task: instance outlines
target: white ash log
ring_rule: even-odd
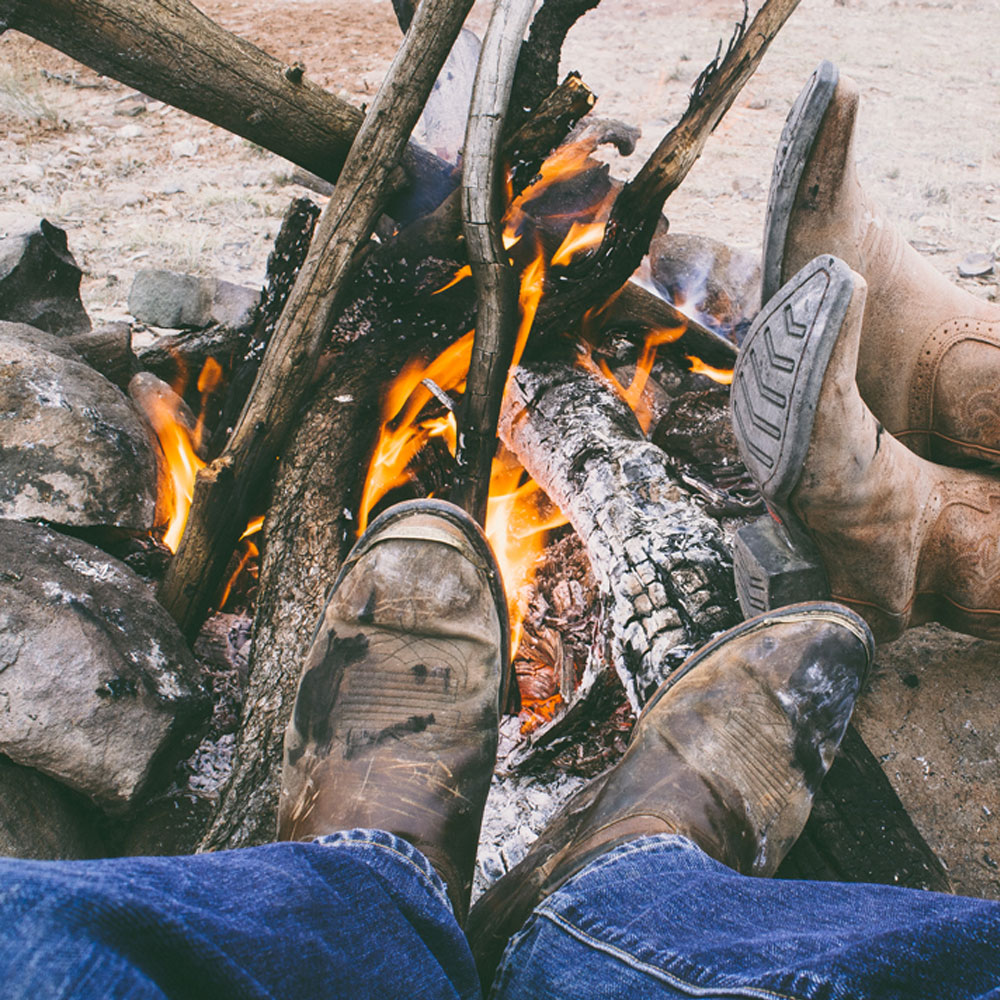
[[[513,370],[500,423],[500,436],[546,493],[565,513],[584,542],[603,597],[608,600],[611,658],[634,708],[639,709],[667,675],[696,647],[716,632],[739,620],[733,590],[731,558],[719,528],[674,480],[664,452],[646,440],[632,412],[608,384],[585,368],[562,362],[547,362]]]

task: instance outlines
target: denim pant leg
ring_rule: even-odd
[[[0,996],[10,1000],[69,997],[190,998],[380,998],[479,998],[478,980],[466,940],[454,918],[441,881],[424,857],[406,842],[380,831],[354,830],[311,843],[287,843],[190,857],[127,858],[80,862],[38,862],[0,859]]]
[[[877,885],[787,881],[744,877],[713,860],[684,837],[661,835],[634,840],[597,859],[537,908],[523,929],[509,944],[490,995],[498,1000],[616,998],[733,997],[874,1000],[962,1000],[973,997],[1000,998],[1000,903]]]

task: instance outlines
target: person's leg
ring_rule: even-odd
[[[686,837],[659,835],[629,842],[600,857],[545,900],[509,944],[491,994],[497,1000],[624,998],[731,997],[875,1000],[1000,997],[1000,903],[876,885],[782,881],[743,876],[710,858]]]
[[[857,382],[859,345],[867,335],[866,283],[841,260],[824,254],[808,264],[780,289],[755,318],[737,360],[730,397],[735,437],[742,459],[766,501],[770,515],[738,532],[734,559],[737,589],[745,614],[788,600],[782,584],[791,568],[811,564],[821,567],[810,583],[815,589],[794,594],[796,599],[828,597],[852,607],[867,620],[880,642],[896,638],[906,627],[937,619],[952,629],[985,638],[1000,638],[1000,577],[994,556],[1000,503],[1000,478],[995,471],[962,470],[934,464],[914,454],[888,432],[861,398]]]
[[[378,830],[353,830],[310,844],[287,843],[183,858],[129,858],[84,862],[0,861],[0,980],[4,998],[34,1000],[57,998],[319,998],[478,998],[478,979],[464,935],[455,920],[442,882],[428,862],[407,842]]]
[[[609,772],[576,795],[533,844],[525,858],[486,892],[471,911],[467,930],[484,988],[489,988],[507,942],[521,931],[535,909],[592,864],[604,865],[615,849],[658,834],[687,837],[719,861],[746,874],[771,875],[802,830],[815,792],[835,754],[873,657],[873,642],[861,617],[829,602],[794,606],[745,622],[702,647],[662,685],[640,715],[627,752]],[[612,904],[627,927],[638,902],[623,890]],[[669,893],[669,885],[657,878],[649,883],[648,903],[655,913],[657,892]]]
[[[859,100],[859,87],[827,61],[817,69],[793,106],[780,139],[772,177],[764,239],[762,300],[766,302],[797,272],[819,254],[834,254],[865,278],[869,290],[857,375],[861,396],[887,431],[920,455],[949,465],[1000,464],[1000,416],[996,388],[1000,375],[1000,308],[952,284],[913,248],[861,187],[855,165],[855,124]]]
[[[128,859],[73,863],[9,863],[0,872],[0,977],[5,996],[102,996],[477,997],[477,976],[459,925],[467,905],[480,823],[494,763],[499,719],[511,678],[506,604],[497,566],[482,532],[460,508],[434,501],[416,501],[394,507],[374,521],[345,560],[306,658],[286,738],[279,811],[279,837],[300,842],[190,858]]]

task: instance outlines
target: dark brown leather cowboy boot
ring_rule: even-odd
[[[861,396],[884,427],[918,454],[949,465],[1000,464],[1000,308],[953,285],[907,243],[859,184],[855,165],[854,140],[859,88],[827,61],[820,65],[793,106],[781,137],[773,172],[764,241],[763,302],[767,302],[790,277],[820,253],[835,255],[864,277],[869,288],[858,362],[857,381]]]
[[[827,602],[795,606],[747,621],[721,635],[697,652],[664,683],[641,713],[625,756],[610,771],[577,794],[535,842],[524,859],[476,902],[466,930],[485,989],[490,983],[508,939],[519,930],[535,906],[595,858],[614,847],[641,836],[666,833],[687,836],[715,859],[745,874],[771,875],[797,838],[809,814],[812,799],[836,752],[873,657],[873,639],[863,620],[845,608]]]
[[[467,910],[481,819],[495,761],[499,717],[510,681],[508,617],[499,571],[483,534],[464,512],[453,505],[427,500],[398,504],[374,521],[349,555],[333,589],[307,656],[285,742],[285,755],[279,810],[279,840],[303,840],[353,827],[383,829],[404,838],[424,853],[444,880],[460,922]]]
[[[993,472],[973,472],[933,464],[909,451],[883,428],[861,398],[855,379],[859,341],[864,335],[865,281],[835,257],[823,256],[808,264],[771,299],[754,321],[737,360],[731,394],[734,432],[741,455],[773,515],[739,531],[734,559],[738,594],[745,613],[782,604],[787,598],[828,597],[851,606],[866,619],[879,640],[895,638],[908,626],[935,619],[958,631],[986,638],[1000,638],[1000,478]],[[808,587],[781,592],[784,574],[808,563],[819,569]]]

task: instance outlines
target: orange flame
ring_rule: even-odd
[[[182,535],[191,503],[196,475],[206,464],[197,454],[194,444],[194,435],[180,418],[181,399],[177,396],[175,406],[159,395],[151,395],[143,400],[147,417],[159,440],[166,460],[168,473],[171,484],[171,496],[164,504],[169,512],[168,526],[162,541],[171,552],[176,552]]]
[[[690,355],[686,355],[686,359],[690,362],[690,371],[694,373],[704,375],[722,385],[731,385],[733,380],[734,373],[732,369],[722,369],[711,366],[694,356]]]
[[[585,223],[573,222],[563,241],[551,258],[551,265],[556,266],[563,266],[569,263],[575,255],[584,250],[599,246],[603,239],[606,226],[606,222],[599,222]]]

